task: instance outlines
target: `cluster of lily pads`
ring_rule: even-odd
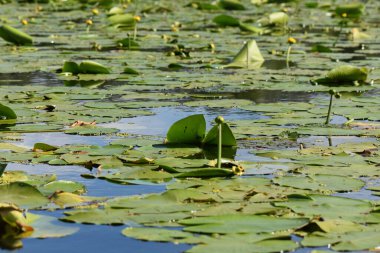
[[[187,252],[268,252],[291,251],[301,247],[315,248],[314,252],[377,250],[380,239],[379,192],[378,179],[380,175],[379,149],[380,125],[377,57],[379,50],[376,34],[378,2],[310,1],[253,0],[249,1],[226,0],[210,1],[100,1],[96,0],[0,1],[0,38],[0,106],[0,248],[12,249],[22,247],[22,238],[44,238],[68,236],[80,231],[79,225],[68,225],[63,222],[101,225],[124,225],[119,231],[125,236],[145,241],[169,242],[189,245]],[[153,136],[148,130],[142,135],[127,133],[117,124],[127,118],[159,115],[166,108],[192,112],[201,109],[206,116],[214,111],[225,116],[226,123],[220,117],[207,133],[204,115],[197,113],[182,119],[172,117],[165,136]],[[80,176],[87,182],[105,182],[122,185],[165,186],[165,192],[115,197],[106,196],[96,197],[86,188],[86,184],[58,178],[54,172],[65,166],[75,165],[89,169]],[[54,137],[61,134],[71,141],[82,135],[84,139],[99,135],[106,145],[37,143],[26,148],[22,141],[33,133],[49,133]],[[45,164],[50,169],[44,175],[6,169],[9,164]],[[351,199],[347,193],[366,192],[366,199]],[[64,210],[58,219],[44,214]],[[284,101],[288,93],[293,94],[289,101]],[[233,161],[236,151],[239,162]],[[224,145],[216,150],[217,143]]]

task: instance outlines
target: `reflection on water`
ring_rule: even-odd
[[[307,102],[316,95],[309,92],[290,92],[279,90],[268,90],[252,89],[254,90],[250,90],[237,93],[233,94],[234,98],[241,99],[246,99],[254,101],[256,103],[273,103],[282,101],[297,102]]]
[[[41,85],[58,86],[63,85],[63,81],[56,78],[56,76],[54,73],[38,71],[37,72],[15,73],[0,73],[0,85]]]

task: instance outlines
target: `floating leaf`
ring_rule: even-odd
[[[345,4],[337,6],[335,10],[336,15],[340,16],[341,18],[344,14],[346,18],[358,18],[363,14],[364,10],[364,5],[361,3],[355,3],[355,2],[353,3]]]
[[[206,217],[201,217],[183,220],[178,223],[187,226],[183,229],[186,231],[212,234],[213,233],[220,233],[224,234],[233,233],[260,233],[281,231],[291,229],[295,229],[305,225],[310,221],[306,218],[284,218],[256,215],[220,215],[222,216]]]
[[[356,179],[348,177],[329,175],[314,175],[312,176],[303,177],[295,176],[286,176],[280,177],[273,179],[273,182],[277,184],[297,188],[304,189],[308,189],[316,191],[357,191],[361,189],[365,184],[363,181]]]
[[[13,43],[17,45],[29,45],[33,43],[33,38],[27,34],[17,29],[7,25],[1,25],[0,28],[0,37],[9,42]]]
[[[206,128],[206,124],[204,116],[200,114],[192,115],[182,119],[174,123],[169,129],[167,133],[167,137],[166,138],[168,143],[189,144],[197,144],[201,143],[205,135]]]
[[[45,143],[35,143],[33,147],[33,150],[36,151],[43,151],[45,152],[49,151],[53,151],[59,148],[55,147],[57,146],[53,146]]]
[[[118,45],[119,46],[124,47],[129,49],[133,48],[134,49],[139,48],[140,45],[134,40],[130,38],[124,38],[126,39],[119,40],[117,41]]]
[[[75,127],[65,130],[65,133],[68,134],[91,135],[100,135],[111,134],[119,132],[119,129],[113,128],[107,128],[91,125],[85,125],[87,126],[83,126]]]
[[[46,184],[38,188],[40,192],[47,196],[48,196],[58,191],[62,191],[72,193],[83,194],[86,190],[85,186],[83,184],[76,182],[64,180],[57,180],[59,181],[54,181]]]
[[[234,172],[232,170],[226,169],[220,169],[214,168],[212,169],[193,169],[187,172],[181,173],[175,176],[175,177],[180,178],[203,178],[222,177],[229,177],[234,176]]]
[[[316,44],[312,46],[311,50],[312,52],[325,53],[330,53],[333,51],[330,48],[320,44]]]
[[[46,198],[34,187],[28,184],[20,182],[11,183],[6,185],[0,185],[0,202],[11,203],[15,204],[23,208],[28,208],[30,209],[40,207],[45,205],[50,201]]]

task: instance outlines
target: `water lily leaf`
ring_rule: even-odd
[[[351,86],[355,81],[358,82],[365,82],[367,78],[368,74],[368,69],[364,67],[363,68],[359,68],[349,65],[342,65],[333,69],[327,73],[325,78],[322,78],[312,81],[318,84],[337,85],[346,84],[346,85],[351,83]]]
[[[108,16],[108,21],[109,21],[111,25],[124,26],[134,26],[136,22],[136,20],[132,14],[116,14],[109,17]]]
[[[59,191],[55,192],[50,196],[49,197],[50,200],[61,208],[73,207],[75,206],[82,205],[89,202],[95,202],[96,200],[100,200],[103,198],[97,198],[85,196],[80,196],[76,194],[70,192],[66,192]]]
[[[4,120],[5,119],[7,120],[12,119],[16,119],[17,117],[16,113],[9,107],[4,105],[0,103],[0,120]]]
[[[222,146],[236,146],[237,144],[235,137],[233,134],[231,129],[227,123],[223,123],[221,124],[222,130]],[[204,146],[205,145],[217,145],[218,143],[218,135],[219,131],[217,125],[215,125],[207,134],[203,141]]]
[[[260,51],[255,40],[251,40],[249,41],[248,41],[233,59],[231,63],[230,63],[225,67],[236,67],[240,68],[247,67],[260,67],[264,60],[263,56],[262,56]]]
[[[194,243],[196,241],[196,237],[192,233],[180,231],[178,230],[174,230],[159,228],[136,227],[129,227],[122,230],[122,234],[128,237],[146,241],[170,242],[189,242],[190,240]],[[197,241],[201,242],[203,240],[199,239]]]
[[[42,215],[29,214],[31,213],[27,214],[27,218],[31,220],[30,224],[34,229],[34,230],[30,237],[33,238],[37,238],[41,239],[48,238],[59,238],[71,235],[79,231],[79,227],[67,226],[60,224],[56,224],[57,220],[55,217],[53,217]]]
[[[89,224],[101,224],[120,225],[128,223],[132,223],[130,218],[132,214],[131,211],[124,209],[116,209],[106,208],[104,209],[93,209],[65,212],[66,217],[60,218],[60,220],[70,222],[82,223]]]
[[[280,26],[286,26],[288,23],[289,17],[286,13],[282,12],[274,12],[269,15],[269,22],[271,25]]]
[[[62,72],[66,72],[71,73],[75,75],[80,73],[79,65],[76,63],[71,61],[68,61],[64,62],[64,64],[62,68]]]
[[[221,0],[217,2],[217,5],[221,8],[227,10],[244,10],[246,9],[245,6],[238,1],[236,0]]]
[[[124,68],[123,74],[137,75],[141,74],[139,72],[129,67],[125,67],[127,68]]]
[[[222,216],[206,217],[200,217],[182,220],[179,223],[186,226],[183,231],[206,233],[219,233],[223,234],[234,233],[259,233],[272,232],[295,229],[305,225],[310,221],[306,218],[283,218],[267,216],[253,215],[220,215]]]
[[[27,208],[31,209],[40,207],[44,206],[49,202],[47,198],[42,195],[37,189],[29,184],[21,182],[15,182],[5,185],[0,185],[0,189],[1,193],[0,198],[0,202],[11,203],[15,204],[22,208]]]
[[[85,125],[87,126],[83,126],[75,127],[71,128],[64,131],[67,134],[90,135],[104,135],[111,134],[119,132],[119,129],[113,128],[107,128],[91,125]]]
[[[226,26],[231,26],[235,27],[240,25],[240,21],[237,19],[231,16],[223,14],[222,14],[215,17],[211,20],[219,26],[225,27]]]
[[[19,146],[11,143],[1,143],[0,141],[0,150],[8,150],[12,152],[21,153],[26,152],[28,149]]]
[[[340,17],[345,14],[345,17],[348,18],[358,18],[363,14],[365,6],[363,4],[353,2],[355,3],[344,4],[337,6],[335,10],[336,15],[337,15]]]
[[[44,151],[44,152],[57,150],[59,148],[55,146],[54,146],[44,143],[35,143],[33,147],[33,150],[36,151]]]
[[[214,168],[212,169],[193,169],[187,172],[185,172],[175,175],[176,178],[193,178],[191,177],[199,178],[203,178],[222,177],[229,177],[234,176],[234,172],[232,170],[228,169],[220,169]]]
[[[333,51],[330,48],[320,44],[316,44],[312,46],[311,50],[312,52],[325,53],[330,53]]]
[[[119,40],[117,41],[118,45],[124,48],[133,49],[139,48],[140,46],[136,41],[130,38],[124,38],[126,39]]]
[[[365,182],[361,181],[361,180],[348,177],[337,176],[331,175],[314,175],[312,176],[303,177],[297,176],[285,176],[276,178],[272,180],[275,183],[281,185],[297,188],[304,189],[308,189],[316,191],[336,191],[340,192],[345,191],[356,191],[360,190],[364,185],[365,187]]]
[[[363,200],[346,198],[333,196],[319,195],[312,194],[308,195],[313,199],[307,199],[291,198],[287,201],[282,203],[278,202],[275,202],[274,205],[280,207],[287,207],[293,210],[294,212],[302,214],[306,217],[312,217],[318,215],[325,219],[345,219],[354,221],[358,222],[366,220],[365,213],[369,213],[372,208],[371,204],[368,202]],[[348,209],[351,212],[347,212]]]
[[[102,65],[96,62],[87,60],[88,61],[82,61],[79,66],[79,69],[80,73],[91,74],[110,74],[110,73],[109,69]]]
[[[365,250],[377,247],[378,245],[379,236],[378,231],[370,231],[364,227],[362,228],[366,231],[355,231],[343,233],[326,233],[316,232],[306,236],[302,242],[302,245],[311,247],[318,246],[332,245],[332,249],[338,251],[358,251]]]
[[[230,238],[228,237],[222,239],[206,240],[205,244],[201,244],[196,246],[185,252],[194,253],[200,253],[205,252],[214,253],[226,251],[228,252],[251,253],[265,253],[287,251],[292,251],[298,248],[298,244],[290,239],[289,237],[268,239],[264,239],[260,241],[254,241],[247,239],[245,235],[241,235]],[[257,234],[254,236],[259,237]]]
[[[206,127],[206,122],[204,116],[200,114],[192,115],[182,119],[174,123],[168,130],[166,139],[168,143],[189,144],[200,144],[203,139],[205,135]]]
[[[104,176],[104,179],[110,180],[110,181],[118,183],[128,183],[131,179],[148,180],[154,182],[161,182],[164,180],[168,180],[172,179],[173,176],[171,174],[164,171],[155,171],[148,168],[130,167],[132,168],[125,168],[121,169],[117,172],[112,174],[108,174]]]
[[[265,30],[262,28],[247,24],[240,22],[239,27],[242,31],[249,32],[257,34],[263,34]]]
[[[86,190],[85,186],[83,184],[76,182],[64,180],[57,180],[59,181],[54,181],[46,184],[40,187],[38,187],[38,190],[46,196],[48,196],[54,193],[54,192],[61,191],[72,193],[81,194],[85,192]]]
[[[1,25],[0,28],[0,37],[9,42],[13,43],[17,45],[31,45],[33,42],[33,38],[29,35],[19,30],[8,25]]]

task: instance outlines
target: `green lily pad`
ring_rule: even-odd
[[[46,184],[38,188],[39,191],[45,195],[48,196],[52,194],[57,191],[61,191],[81,194],[85,192],[86,190],[85,186],[83,184],[76,182],[64,180],[57,180],[59,181],[54,181]]]
[[[285,176],[276,178],[272,180],[275,183],[281,185],[286,186],[303,189],[309,189],[315,191],[328,191],[326,192],[333,191],[341,192],[348,191],[356,191],[360,190],[364,185],[365,187],[365,182],[361,181],[361,180],[348,177],[337,176],[331,175],[314,175],[312,176],[303,177],[297,176]]]
[[[0,190],[2,193],[0,196],[0,202],[10,203],[15,204],[23,208],[27,208],[31,209],[40,207],[45,206],[50,201],[42,195],[40,191],[39,191],[34,187],[28,184],[21,182],[15,182],[5,185],[0,185]]]
[[[181,224],[186,226],[183,230],[191,232],[208,233],[220,233],[224,234],[233,233],[258,233],[273,232],[291,229],[295,229],[305,225],[310,221],[306,218],[283,218],[266,216],[250,215],[252,216],[244,215],[221,215],[223,216],[207,217],[201,217],[190,219],[186,219],[179,222]]]
[[[113,134],[119,132],[119,130],[115,128],[107,128],[91,125],[86,125],[88,126],[83,126],[75,127],[68,129],[64,131],[66,134],[70,134],[87,135],[102,135]]]

